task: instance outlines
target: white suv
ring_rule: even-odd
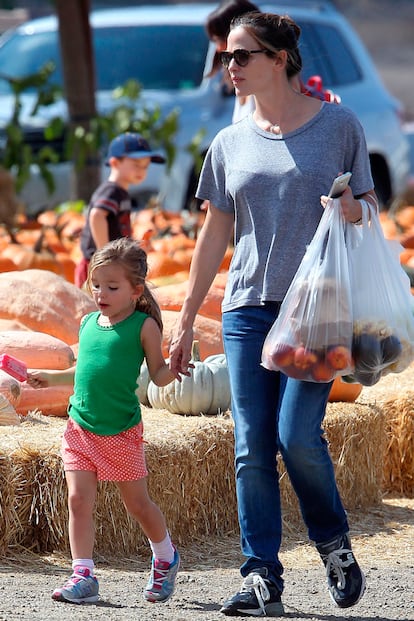
[[[150,195],[158,193],[166,210],[177,211],[188,208],[192,202],[197,178],[192,157],[185,148],[197,131],[204,127],[206,133],[201,147],[204,154],[218,130],[231,123],[234,99],[223,92],[219,74],[208,78],[215,47],[207,40],[204,23],[215,4],[191,4],[118,8],[91,12],[90,20],[93,30],[97,81],[96,102],[100,114],[115,104],[111,94],[114,88],[133,78],[143,85],[141,102],[148,106],[159,105],[165,114],[178,107],[180,127],[176,138],[177,156],[170,172],[164,166],[150,167],[150,173],[144,184],[130,190],[139,206],[143,206]],[[300,1],[261,3],[260,9],[290,15],[302,26],[301,51],[304,64],[303,75],[304,80],[313,75],[321,76],[325,88],[331,89],[341,97],[343,103],[356,113],[365,130],[376,189],[383,205],[404,190],[409,172],[409,147],[400,125],[399,104],[385,89],[365,48],[345,18],[329,3]],[[53,16],[28,22],[0,37],[0,149],[1,145],[1,127],[10,120],[12,99],[2,75],[21,77],[36,72],[47,60],[53,60],[57,66],[52,81],[62,83],[57,20]],[[21,195],[30,215],[70,198],[72,164],[64,161],[51,167],[56,183],[56,193],[49,195],[36,169]],[[36,150],[45,144],[43,128],[51,117],[58,115],[64,118],[67,114],[65,102],[41,109],[30,117],[35,94],[27,93],[24,98],[23,115],[26,141]],[[102,167],[102,178],[108,174]]]

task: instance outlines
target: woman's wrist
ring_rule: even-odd
[[[357,225],[362,225],[363,223],[364,210],[368,210],[369,208],[369,204],[366,200],[362,199],[357,199],[360,205],[361,211],[360,219],[359,217],[356,221],[352,221],[352,224]]]

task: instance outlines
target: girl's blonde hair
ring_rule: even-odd
[[[98,267],[111,264],[115,264],[119,265],[124,269],[126,277],[132,286],[143,285],[144,289],[142,294],[136,302],[136,309],[149,315],[155,320],[161,332],[163,331],[163,327],[161,311],[157,302],[150,291],[146,282],[146,278],[148,270],[147,258],[147,254],[140,246],[138,241],[123,237],[107,243],[103,248],[97,250],[93,255],[89,266],[87,284],[89,291],[92,290],[91,278],[94,270]]]

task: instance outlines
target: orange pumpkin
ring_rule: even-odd
[[[399,237],[399,241],[404,248],[409,249],[413,249],[414,247],[414,227],[412,227],[409,229]]]
[[[344,382],[340,376],[337,376],[334,381],[329,395],[328,402],[353,402],[357,399],[360,394],[362,390],[362,385],[358,383],[350,383]]]
[[[153,221],[156,229],[161,232],[167,229],[171,232],[171,231],[176,233],[180,232],[183,222],[183,218],[181,214],[174,212],[170,212],[160,209],[153,209]]]
[[[179,248],[172,253],[172,258],[182,266],[182,270],[186,270],[189,271],[192,259],[193,253],[193,248]]]
[[[181,232],[175,235],[170,235],[158,238],[151,239],[152,246],[154,250],[167,253],[168,254],[173,254],[175,251],[185,249],[194,249],[196,241],[190,238],[185,234]]]
[[[230,265],[233,255],[233,248],[229,246],[226,250],[226,251],[220,266],[219,269],[220,273],[222,271],[226,271],[229,269]]]
[[[207,317],[201,315],[197,315],[194,324],[194,339],[199,341],[201,359],[204,359],[211,355],[223,353],[223,346],[221,330],[221,322],[217,320]],[[179,311],[162,310],[162,318],[164,326],[163,335],[163,354],[166,359],[169,355],[169,347],[176,324],[178,320]]]
[[[147,256],[148,258],[148,279],[150,280],[157,277],[175,274],[175,273],[183,270],[182,264],[175,260],[166,253],[155,251],[150,251]]]
[[[4,319],[0,318],[0,332],[3,331],[7,331],[11,330],[13,331],[20,330],[27,331],[30,329],[22,323],[17,320],[13,319]]]
[[[62,238],[77,238],[85,225],[86,219],[85,214],[76,212],[76,211],[67,210],[67,211],[59,215],[58,222],[57,221],[58,226],[61,231]]]
[[[69,398],[73,392],[73,387],[70,385],[60,385],[37,389],[31,387],[27,384],[23,384],[20,400],[15,407],[17,414],[26,415],[31,411],[38,409],[45,415],[56,416],[67,416],[67,408]]]
[[[0,272],[6,272],[13,271],[17,269],[16,265],[12,259],[5,256],[0,255]]]
[[[162,286],[176,283],[180,283],[188,281],[189,274],[188,270],[183,270],[174,274],[152,278],[149,282],[150,286],[154,288],[162,287]]]
[[[414,206],[409,205],[401,208],[396,212],[395,216],[395,220],[398,226],[404,231],[414,227]]]
[[[24,226],[20,228],[15,234],[15,239],[18,244],[22,245],[26,245],[32,247],[37,243],[38,243],[40,239],[43,235],[41,227],[32,228]]]
[[[60,273],[60,268],[54,256],[51,252],[44,250],[39,251],[39,252],[28,246],[20,244],[11,243],[3,250],[2,255],[3,258],[7,258],[13,261],[19,270],[38,269],[48,270],[55,273]]]
[[[32,269],[5,273],[0,275],[0,319],[15,319],[31,329],[52,335],[70,345],[78,341],[78,336],[80,320],[83,315],[96,309],[94,302],[86,293],[61,277],[49,271]]]
[[[153,293],[159,304],[161,309],[179,311],[183,304],[188,287],[188,281],[183,282],[168,284],[155,289]],[[221,321],[221,307],[224,291],[220,288],[212,285],[204,299],[198,311],[200,315]]]
[[[52,210],[46,210],[44,211],[38,215],[36,219],[39,224],[43,226],[55,227],[57,225],[58,219],[58,215],[56,211]]]
[[[213,286],[220,288],[225,289],[227,283],[228,277],[228,271],[220,271],[215,277],[213,281]]]
[[[73,284],[75,280],[75,275],[76,263],[72,257],[66,252],[56,252],[55,259],[60,269],[58,273],[62,276],[69,282]]]
[[[385,239],[396,239],[398,236],[398,229],[395,220],[389,216],[388,212],[383,211],[379,213],[379,218],[384,235]]]
[[[75,362],[75,358],[71,347],[59,339],[48,334],[35,331],[13,330],[0,332],[0,351],[16,358],[23,362],[29,367],[39,369],[65,369],[72,366]]]
[[[400,254],[400,263],[404,265],[408,264],[409,260],[413,258],[414,256],[414,249],[410,248],[405,248]]]
[[[148,239],[148,237],[155,233],[155,226],[153,220],[153,210],[149,208],[146,208],[133,213],[131,217],[132,237],[137,240]]]

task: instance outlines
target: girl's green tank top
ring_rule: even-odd
[[[98,324],[99,311],[88,314],[81,326],[79,334],[79,350],[75,373],[74,392],[70,398],[68,412],[69,416],[85,429],[99,435],[114,435],[126,430],[139,423],[141,419],[141,411],[139,401],[136,394],[137,380],[144,357],[141,341],[141,328],[148,315],[141,312],[136,311],[124,320],[110,327],[103,327]]]

